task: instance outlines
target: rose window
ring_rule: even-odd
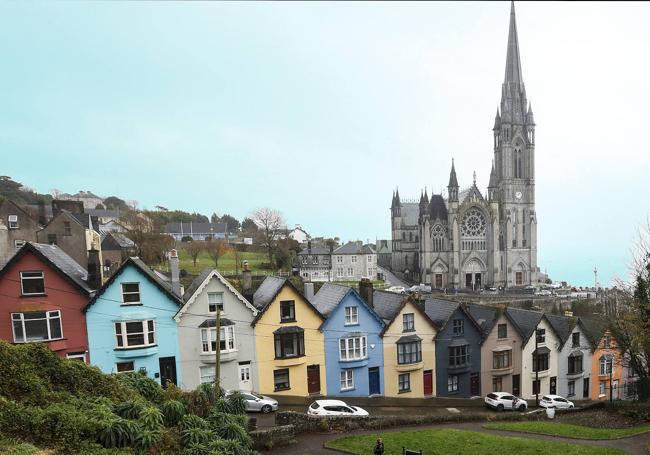
[[[437,224],[433,226],[432,231],[432,236],[435,237],[442,237],[445,235],[446,231],[445,226],[444,228],[441,224]]]
[[[486,221],[484,215],[479,210],[475,209],[469,209],[464,215],[462,221],[461,228],[461,232],[463,236],[471,237],[475,237],[484,236],[486,232]]]

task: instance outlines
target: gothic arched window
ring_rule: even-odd
[[[444,238],[446,233],[446,229],[442,224],[437,223],[432,227],[431,232],[433,244],[433,251],[436,252],[444,251]]]
[[[514,177],[517,178],[523,178],[523,157],[521,149],[519,147],[515,149],[514,154]]]
[[[469,237],[476,237],[485,236],[487,223],[482,212],[476,208],[472,208],[465,213],[462,220],[461,229],[461,235]]]

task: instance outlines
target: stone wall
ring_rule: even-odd
[[[292,425],[283,425],[254,431],[249,433],[253,441],[253,448],[256,450],[261,450],[265,449],[269,450],[274,447],[290,445],[295,442],[295,427]]]

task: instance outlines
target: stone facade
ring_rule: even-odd
[[[480,288],[486,285],[508,287],[529,285],[537,282],[537,221],[535,207],[535,124],[532,109],[528,102],[522,76],[517,33],[513,5],[511,13],[505,73],[500,106],[497,111],[493,129],[493,144],[494,156],[487,193],[483,195],[477,186],[475,174],[473,184],[462,191],[459,186],[453,161],[446,195],[422,193],[419,201],[401,199],[398,190],[394,192],[391,207],[392,251],[392,269],[413,281],[430,284],[435,288]]]
[[[13,255],[27,242],[37,242],[36,232],[42,227],[28,213],[12,201],[4,199],[0,201],[0,268],[6,264]]]
[[[338,248],[332,252],[332,276],[334,281],[357,281],[365,277],[372,279],[376,279],[377,271],[377,255],[373,248],[368,245],[363,245],[359,242],[350,242]]]

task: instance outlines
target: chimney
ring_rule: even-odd
[[[171,274],[171,283],[172,291],[178,298],[182,297],[181,290],[180,281],[179,260],[177,250],[171,249],[169,257],[169,262]]]
[[[252,294],[252,274],[247,259],[242,262],[243,269],[242,274],[242,293],[244,296],[248,296]]]
[[[306,299],[310,302],[312,302],[314,298],[314,283],[310,282],[305,282],[304,285],[304,295]]]
[[[310,239],[307,243],[308,254],[311,254],[312,244]]]
[[[38,204],[38,222],[41,226],[45,226],[47,223],[47,219],[45,209],[45,202],[43,199],[39,199]]]
[[[102,272],[99,254],[99,251],[93,248],[88,251],[87,267],[88,271],[87,282],[90,288],[94,290],[99,290],[102,286]]]
[[[374,308],[373,298],[373,294],[374,290],[372,281],[366,278],[362,278],[359,284],[359,293],[363,300],[367,303],[369,307]]]

